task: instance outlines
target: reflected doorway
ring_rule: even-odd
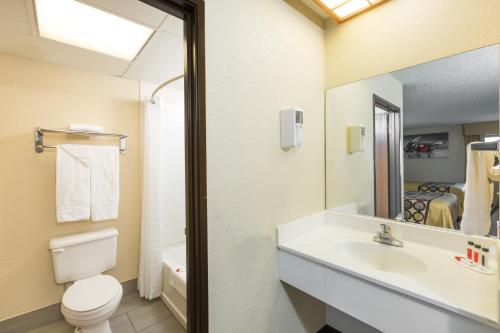
[[[401,165],[401,127],[400,108],[374,94],[373,99],[374,133],[374,156],[375,166],[374,171],[375,193],[375,216],[385,218],[395,218],[401,211],[401,205],[402,193],[400,165]]]

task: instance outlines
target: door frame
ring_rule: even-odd
[[[375,165],[376,158],[375,151],[375,132],[376,134],[375,125],[375,108],[377,107],[386,111],[393,117],[393,121],[399,125],[395,127],[398,132],[393,135],[398,141],[397,149],[392,152],[395,163],[395,166],[389,163],[388,178],[390,183],[389,196],[389,214],[391,215],[397,210],[399,214],[402,210],[403,194],[402,190],[403,186],[402,182],[403,178],[401,167],[402,163],[401,159],[402,155],[402,147],[403,137],[401,108],[382,98],[375,94],[373,94],[373,147],[374,169],[374,207],[375,209],[377,200],[376,189],[376,179],[377,171]],[[391,168],[395,168],[396,177],[395,184],[390,174],[391,172]],[[399,200],[393,199],[393,196],[397,193],[399,193]],[[391,156],[391,150],[388,146],[389,156]],[[388,141],[389,147],[391,143],[390,137]]]
[[[188,333],[208,333],[209,318],[208,307],[208,262],[207,239],[207,186],[206,147],[206,93],[205,84],[206,80],[205,69],[205,16],[204,0],[139,0],[178,18],[184,20],[184,31],[185,121],[186,209],[187,277],[187,321]]]

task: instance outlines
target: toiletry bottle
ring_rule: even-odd
[[[474,246],[474,242],[472,241],[468,241],[467,246],[466,252],[466,256],[468,260],[472,261],[473,257]]]
[[[475,244],[474,246],[473,259],[474,263],[478,264],[479,262],[480,253],[481,249],[481,245],[479,244]]]
[[[481,264],[483,267],[487,267],[488,266],[489,256],[489,248],[483,247],[482,249],[481,260]]]

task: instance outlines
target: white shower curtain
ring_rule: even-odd
[[[165,142],[164,138],[165,112],[162,99],[156,96],[154,104],[149,101],[145,102],[143,122],[143,184],[140,262],[138,285],[140,296],[150,299],[160,296],[162,287],[162,258],[163,236],[163,226],[165,219],[165,204],[167,200],[165,193],[164,170],[165,166],[163,153]]]

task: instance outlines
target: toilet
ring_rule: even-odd
[[[117,241],[118,231],[114,228],[106,228],[100,230],[52,238],[49,243],[49,248],[52,254],[53,265],[56,283],[61,284],[72,283],[64,292],[61,303],[61,312],[68,323],[76,327],[75,333],[112,333],[108,320],[120,304],[123,292],[121,284],[113,277],[102,273],[116,266]]]

